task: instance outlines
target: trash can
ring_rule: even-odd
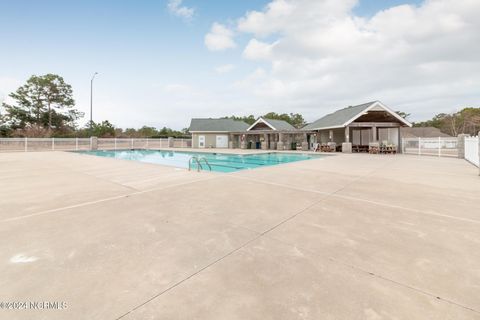
[[[261,142],[256,142],[256,149],[260,149],[261,147]]]

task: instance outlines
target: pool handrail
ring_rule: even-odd
[[[211,167],[211,166],[208,161],[205,157],[201,157],[193,156],[189,159],[189,165],[188,170],[191,171],[191,168],[193,160],[195,160],[197,164],[197,172],[201,172],[199,171],[204,169],[203,168],[200,161],[203,160],[208,167],[210,172],[212,170]]]
[[[206,158],[207,157],[200,157],[199,159],[198,157],[199,164],[201,160],[204,160],[205,163],[208,167],[210,172],[212,170],[211,167],[211,166]]]

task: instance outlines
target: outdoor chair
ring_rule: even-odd
[[[371,142],[373,143],[369,143],[368,152],[371,154],[378,154],[380,151],[380,147],[379,143],[375,142]]]
[[[329,152],[335,152],[336,150],[336,143],[334,142],[329,142],[327,143],[328,151]]]

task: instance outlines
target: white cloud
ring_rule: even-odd
[[[480,11],[480,0],[428,0],[418,6],[410,5],[396,6],[376,13],[370,18],[355,16],[351,11],[358,1],[352,0],[273,0],[261,11],[253,11],[238,19],[237,30],[251,37],[243,52],[243,58],[268,62],[269,68],[263,68],[262,76],[258,77],[258,71],[237,83],[267,105],[289,105],[319,116],[333,108],[374,99],[381,100],[395,108],[403,106],[415,115],[429,115],[443,111],[450,111],[453,107],[467,104],[479,99],[480,73],[480,21],[475,15]]]
[[[255,39],[251,39],[247,45],[243,52],[243,56],[248,59],[253,60],[267,60],[271,58],[272,49],[276,44],[276,42],[271,44],[259,41]]]
[[[234,32],[225,26],[218,23],[214,23],[211,28],[210,32],[206,35],[204,40],[205,44],[209,50],[214,51],[221,51],[226,49],[235,48],[237,43],[233,40]]]
[[[224,64],[226,65],[221,65],[216,67],[215,70],[218,74],[223,74],[228,73],[235,69],[235,66],[232,64]]]
[[[184,0],[169,0],[167,4],[167,7],[170,13],[185,19],[191,19],[195,13],[195,9],[191,7],[189,7],[182,5],[183,1]]]

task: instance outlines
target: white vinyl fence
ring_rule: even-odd
[[[25,151],[23,152],[34,151],[74,151],[98,149],[99,150],[144,149],[180,148],[190,148],[192,145],[192,139],[154,138],[137,139],[123,138],[100,138],[96,139],[86,138],[0,138],[0,152]]]
[[[477,137],[465,137],[465,159],[478,167],[480,166],[479,142],[479,136],[475,136]]]
[[[427,155],[431,156],[448,157],[458,157],[457,142],[457,138],[443,137],[438,137],[436,138],[402,138],[402,152],[405,154]]]

